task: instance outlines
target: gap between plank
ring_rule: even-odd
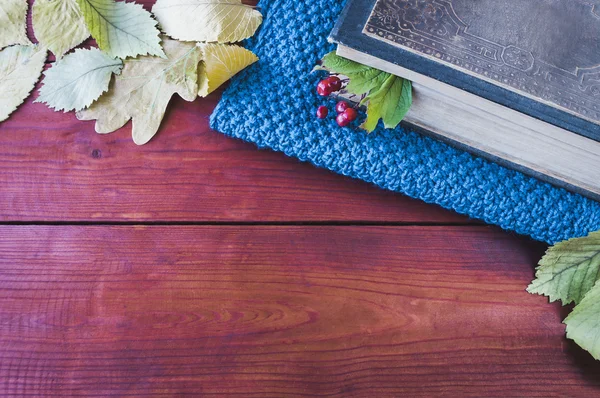
[[[222,222],[218,221],[117,221],[37,221],[0,221],[0,226],[110,226],[389,226],[393,227],[422,226],[427,227],[431,226],[450,227],[489,227],[489,225],[477,221],[463,222],[389,222],[367,221],[289,221],[226,221]]]

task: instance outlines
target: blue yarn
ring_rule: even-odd
[[[555,187],[452,147],[436,140],[401,128],[386,130],[380,127],[371,134],[339,128],[331,117],[321,121],[314,116],[317,105],[326,104],[333,111],[332,100],[324,100],[316,95],[315,86],[320,77],[310,71],[320,57],[333,49],[326,39],[343,6],[344,0],[263,0],[258,4],[266,18],[258,34],[247,42],[247,46],[259,56],[261,60],[234,79],[211,117],[211,127],[228,135],[255,143],[345,175],[373,183],[380,187],[423,200],[548,243],[585,235],[600,228],[600,203]]]

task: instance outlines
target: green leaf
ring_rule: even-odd
[[[54,53],[58,60],[67,52],[81,43],[91,35],[86,26],[85,21],[76,0],[36,0],[33,6],[32,13],[32,21],[35,34],[41,45],[45,46]]]
[[[358,95],[366,94],[381,87],[391,75],[378,69],[370,68],[370,69],[360,72],[347,75],[349,77],[350,81],[346,88],[347,91],[353,94]]]
[[[379,119],[383,120],[385,128],[395,128],[402,120],[410,108],[412,101],[412,86],[410,81],[390,74],[379,90],[370,93],[365,99],[367,103],[367,119],[360,127],[371,133],[377,126]]]
[[[84,17],[87,27],[100,48],[111,56],[120,58],[133,57],[140,55],[150,55],[165,56],[160,44],[159,30],[155,27],[157,23],[152,17],[150,13],[144,10],[141,5],[132,3],[118,2],[111,0],[77,0]]]
[[[0,122],[6,120],[28,96],[33,89],[40,76],[45,63],[47,52],[45,49],[38,46],[24,46],[19,45],[6,48],[0,52]]]
[[[412,83],[408,80],[392,75],[388,73],[353,61],[339,56],[334,52],[330,52],[322,58],[322,66],[314,68],[346,75],[350,80],[345,89],[351,94],[360,95],[367,94],[360,104],[367,104],[367,118],[360,127],[371,133],[376,127],[378,122],[382,118],[386,128],[395,128],[406,115],[412,103]]]
[[[194,43],[187,43],[166,39],[163,43],[167,58],[151,57],[147,56],[134,59],[126,60],[121,74],[115,78],[110,90],[102,96],[87,109],[77,113],[77,117],[81,120],[96,120],[95,128],[97,132],[103,134],[112,132],[122,127],[132,118],[133,124],[132,133],[134,142],[139,145],[145,144],[155,135],[158,130],[171,97],[177,92],[185,101],[192,101],[198,97],[198,68],[202,54],[201,49]]]
[[[571,239],[557,244],[549,249],[540,261],[539,266],[536,270],[536,278],[528,288],[528,292],[548,296],[551,302],[561,300],[564,305],[572,302],[580,303],[588,291],[590,291],[600,276],[600,232],[593,232],[586,237]]]
[[[324,69],[346,75],[362,72],[373,68],[367,66],[337,55],[335,51],[333,51],[325,55],[322,59],[322,65]]]
[[[89,106],[107,90],[113,73],[119,74],[124,63],[119,59],[112,58],[99,50],[94,48],[88,50],[80,49],[69,55],[45,72],[44,85],[39,89],[40,94],[36,102],[45,102],[49,107],[59,110],[69,111],[74,110],[78,111]]]
[[[31,44],[26,34],[26,18],[28,7],[27,0],[0,0],[0,49],[15,44],[27,45]]]
[[[581,347],[589,352],[596,360],[600,360],[600,283],[596,283],[587,293],[583,299],[573,310],[564,322],[567,326],[566,331],[568,338],[573,340]]]
[[[152,10],[159,22],[163,31],[172,38],[187,41],[227,43],[237,42],[252,36],[262,22],[262,14],[254,8],[242,4],[241,0],[158,0],[153,7]]]
[[[368,93],[372,90],[380,88],[391,75],[382,71],[347,59],[339,56],[334,51],[324,56],[322,60],[322,66],[315,69],[322,69],[341,74],[346,76],[351,80],[345,89],[351,93],[357,95]]]

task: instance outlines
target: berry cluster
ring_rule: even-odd
[[[322,96],[327,96],[342,89],[343,83],[339,77],[335,76],[329,76],[329,77],[320,81],[317,86],[317,93]]]
[[[357,118],[358,114],[356,110],[349,105],[346,101],[339,101],[336,105],[335,109],[337,113],[336,122],[341,127],[346,127]],[[335,92],[341,91],[344,82],[337,76],[329,76],[329,77],[319,82],[317,86],[317,93],[322,96],[328,96]],[[319,106],[317,110],[316,114],[319,119],[323,119],[327,117],[329,112],[328,108],[325,106]]]

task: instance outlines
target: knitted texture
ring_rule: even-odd
[[[322,76],[311,72],[316,61],[334,48],[326,39],[343,6],[344,0],[263,0],[258,4],[265,17],[263,25],[255,37],[247,41],[247,46],[261,59],[234,79],[211,117],[211,126],[224,134],[252,142],[261,147],[267,147],[347,176],[358,178],[375,184],[380,187],[402,193],[525,235],[550,243],[584,235],[600,228],[600,203],[555,187],[452,147],[436,140],[401,128],[385,131],[381,126],[370,136],[361,131],[337,127],[333,117],[322,120],[315,118],[315,109],[323,103],[333,110],[333,101],[318,97],[315,91],[316,84]]]

